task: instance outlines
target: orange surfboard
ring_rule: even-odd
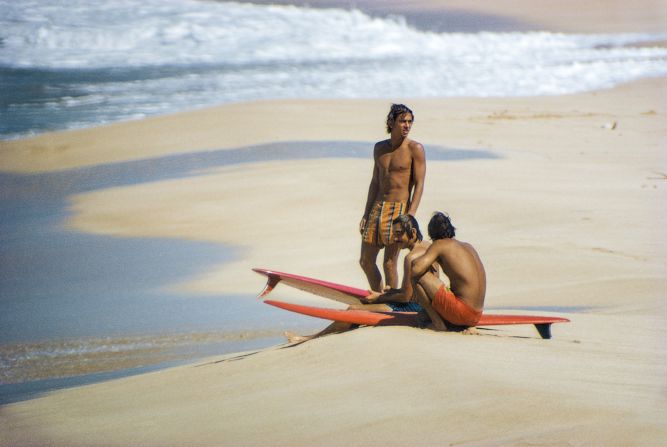
[[[416,327],[421,326],[417,312],[383,312],[360,310],[345,310],[315,307],[273,300],[264,300],[268,304],[286,310],[301,314],[334,321],[371,326],[379,326],[400,325]],[[571,321],[565,318],[546,316],[494,314],[484,314],[476,326],[488,326],[530,324],[535,326],[542,338],[547,339],[551,338],[551,324],[556,323],[563,323]]]

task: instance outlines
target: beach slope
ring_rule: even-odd
[[[571,324],[555,327],[555,340],[543,341],[528,331],[508,338],[489,331],[477,337],[406,328],[367,328],[290,347],[278,347],[260,352],[242,354],[101,384],[58,392],[48,397],[2,408],[2,444],[9,446],[50,445],[75,446],[106,445],[110,446],[247,445],[299,446],[314,445],[350,446],[355,445],[604,445],[608,446],[653,445],[667,435],[664,383],[665,371],[664,356],[655,339],[667,336],[663,319],[621,316],[575,315]]]

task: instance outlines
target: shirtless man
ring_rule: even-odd
[[[415,299],[424,309],[432,321],[434,329],[444,331],[448,330],[447,325],[466,327],[476,326],[482,314],[486,289],[486,277],[484,267],[476,250],[469,244],[455,239],[455,229],[447,215],[436,211],[429,223],[428,232],[433,242],[423,255],[412,261],[411,272]],[[429,268],[434,262],[438,263],[451,283],[449,288],[435,275],[429,272]]]
[[[412,264],[414,260],[425,253],[430,244],[424,241],[416,219],[410,215],[402,215],[394,220],[392,232],[393,242],[399,249],[406,248],[411,251],[405,256],[404,265],[405,269],[402,289],[392,289],[384,293],[372,292],[366,297],[361,299],[362,304],[349,306],[349,309],[358,309],[376,311],[422,311],[421,307],[417,306],[411,300],[413,293],[413,287],[410,281]],[[331,333],[343,332],[350,329],[353,325],[349,323],[335,322],[317,334],[306,336],[301,336],[288,331],[284,333],[290,343],[306,341],[324,335]]]
[[[387,118],[387,131],[392,137],[374,144],[374,169],[369,187],[365,209],[359,227],[362,238],[360,264],[368,280],[371,290],[383,292],[384,288],[381,274],[376,263],[378,252],[384,248],[383,268],[387,287],[395,289],[398,285],[397,261],[400,248],[393,240],[391,230],[394,219],[403,214],[415,215],[421,200],[423,192],[426,166],[424,149],[421,144],[408,138],[414,119],[414,113],[403,104],[393,104]]]

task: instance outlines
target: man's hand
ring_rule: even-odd
[[[359,226],[359,231],[362,235],[363,233],[366,222],[366,216],[363,216],[361,220]]]
[[[378,298],[383,294],[379,293],[381,292],[369,291],[369,295],[359,298],[362,303],[367,304],[374,304],[376,303]]]

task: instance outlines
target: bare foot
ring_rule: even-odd
[[[313,338],[315,336],[304,336],[288,331],[284,331],[284,335],[287,339],[289,343],[298,343],[302,342],[307,341]]]
[[[480,334],[476,327],[469,327],[465,329],[460,333],[467,335],[480,335]]]

